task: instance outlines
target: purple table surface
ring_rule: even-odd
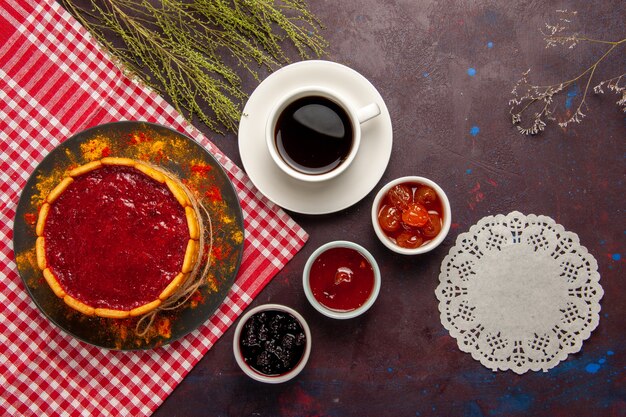
[[[330,42],[327,59],[350,66],[368,78],[384,98],[392,117],[394,144],[390,162],[380,183],[360,203],[331,215],[314,216],[289,213],[311,234],[308,244],[264,290],[252,304],[281,303],[295,308],[308,320],[313,336],[313,348],[307,368],[295,380],[279,385],[265,385],[249,379],[239,369],[232,354],[233,327],[216,344],[153,415],[157,416],[530,416],[626,416],[626,316],[624,263],[626,256],[625,190],[626,120],[614,94],[588,95],[582,123],[561,128],[553,124],[537,137],[524,137],[511,125],[508,102],[514,84],[529,67],[531,82],[550,85],[572,78],[594,63],[607,49],[607,44],[580,44],[572,49],[560,47],[546,49],[540,29],[557,18],[556,8],[578,11],[571,26],[592,38],[616,41],[625,37],[626,2],[622,0],[541,2],[533,1],[387,0],[310,0],[309,6],[326,27],[322,35]],[[547,372],[493,372],[462,352],[441,324],[435,294],[441,262],[458,235],[485,216],[514,211],[548,215],[577,235],[598,261],[604,293],[600,323],[580,351]],[[393,254],[376,239],[369,217],[374,194],[384,183],[404,175],[421,175],[435,180],[447,191],[453,210],[453,226],[443,245],[428,255],[409,257]],[[301,274],[308,256],[322,243],[344,238],[365,246],[378,260],[384,281],[378,301],[364,317],[338,322],[321,316],[308,303],[302,290]],[[625,73],[626,42],[605,59],[596,72],[597,80]],[[566,90],[554,104],[560,115],[573,114],[586,86],[583,80]],[[195,124],[241,167],[236,134],[217,135],[200,123]],[[245,87],[250,94],[259,82],[247,79]]]

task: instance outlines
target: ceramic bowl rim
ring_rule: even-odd
[[[435,182],[427,178],[419,176],[403,176],[395,179],[385,184],[378,192],[375,197],[372,205],[371,214],[372,225],[375,232],[380,241],[388,248],[397,253],[405,255],[416,255],[426,253],[433,250],[441,244],[448,234],[451,226],[451,209],[449,200],[443,189]],[[444,212],[444,221],[440,233],[432,240],[424,245],[414,249],[404,248],[400,247],[388,238],[380,227],[377,219],[380,203],[383,197],[389,189],[398,184],[406,182],[417,182],[431,187],[436,191],[441,200]]]
[[[272,384],[277,384],[289,381],[298,375],[305,367],[311,353],[312,340],[310,328],[303,316],[292,308],[281,304],[270,303],[257,306],[249,310],[240,318],[235,330],[233,338],[233,352],[237,363],[243,372],[251,378],[257,381]],[[291,370],[284,374],[276,376],[265,375],[251,368],[244,360],[239,343],[241,332],[245,323],[255,314],[263,311],[282,311],[290,314],[298,320],[303,328],[306,338],[306,343],[305,350],[302,357],[296,366]]]
[[[317,248],[308,258],[304,268],[302,276],[304,292],[311,305],[319,312],[328,317],[336,319],[350,319],[361,315],[372,307],[379,295],[382,281],[380,270],[377,262],[370,252],[362,246],[353,242],[344,240],[336,240],[324,244]],[[371,265],[374,273],[374,287],[370,296],[365,303],[356,309],[344,312],[329,309],[320,303],[314,296],[309,284],[309,276],[312,265],[318,256],[330,248],[344,247],[356,250],[364,256]]]
[[[346,171],[355,159],[360,147],[362,135],[362,128],[359,122],[358,116],[353,104],[341,94],[331,89],[324,86],[314,85],[307,85],[289,91],[282,95],[272,106],[266,121],[265,132],[265,136],[266,146],[273,162],[286,174],[297,180],[314,183],[328,181],[340,175]],[[346,158],[338,166],[327,172],[313,175],[300,172],[283,160],[276,148],[274,142],[274,131],[276,123],[280,115],[288,105],[301,98],[314,95],[319,95],[333,102],[340,107],[346,114],[350,120],[352,127],[353,134],[351,148]]]

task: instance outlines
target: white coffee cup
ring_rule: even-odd
[[[314,182],[324,181],[338,176],[348,168],[357,155],[361,140],[361,124],[377,116],[381,113],[379,106],[374,102],[361,106],[339,93],[324,87],[316,86],[307,86],[290,91],[277,101],[269,112],[266,125],[266,137],[267,147],[273,160],[280,169],[292,177],[301,181]],[[326,169],[319,167],[308,166],[303,163],[299,165],[290,156],[282,142],[282,138],[277,139],[277,125],[286,109],[291,111],[290,105],[308,98],[334,104],[335,113],[340,116],[335,116],[322,108],[324,114],[329,114],[335,121],[337,117],[348,120],[343,125],[348,132],[341,139],[345,152],[341,152],[341,157],[335,161],[335,165]],[[328,124],[318,119],[311,121],[309,117],[302,125],[303,137],[307,138],[308,149],[316,146],[314,141],[319,139],[321,151],[323,141],[328,141],[328,133],[321,133]],[[294,138],[290,138],[292,146],[297,146]],[[335,128],[337,123],[330,127]]]

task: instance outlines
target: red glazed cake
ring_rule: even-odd
[[[37,261],[46,281],[55,294],[64,300],[66,304],[84,314],[110,318],[123,318],[145,314],[155,309],[175,292],[193,269],[198,257],[200,228],[195,209],[187,194],[178,182],[162,170],[131,159],[109,157],[80,166],[71,171],[48,195],[40,211],[36,227],[37,241],[36,245]]]

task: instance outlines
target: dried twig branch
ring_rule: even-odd
[[[561,16],[558,22],[554,25],[546,24],[546,30],[542,31],[547,48],[559,46],[564,46],[571,49],[580,43],[594,43],[608,46],[605,52],[590,66],[576,76],[568,80],[557,84],[542,86],[530,84],[528,80],[530,69],[523,73],[521,78],[515,85],[511,92],[513,96],[509,102],[512,124],[516,126],[519,132],[525,135],[536,135],[545,129],[548,122],[556,122],[560,127],[565,128],[571,123],[579,123],[586,116],[583,112],[583,105],[587,109],[586,99],[590,88],[593,84],[596,71],[603,61],[619,47],[626,44],[626,38],[616,41],[599,40],[575,33],[567,33],[566,29],[571,17],[577,13],[564,10],[556,10]],[[584,83],[585,87],[575,111],[563,121],[558,121],[556,115],[556,109],[553,103],[556,96],[579,83]],[[594,94],[604,94],[604,88],[616,94],[620,97],[616,103],[626,113],[626,86],[623,82],[626,77],[626,72],[612,78],[603,80],[593,87]],[[532,122],[523,124],[525,117],[527,113],[532,113]]]

